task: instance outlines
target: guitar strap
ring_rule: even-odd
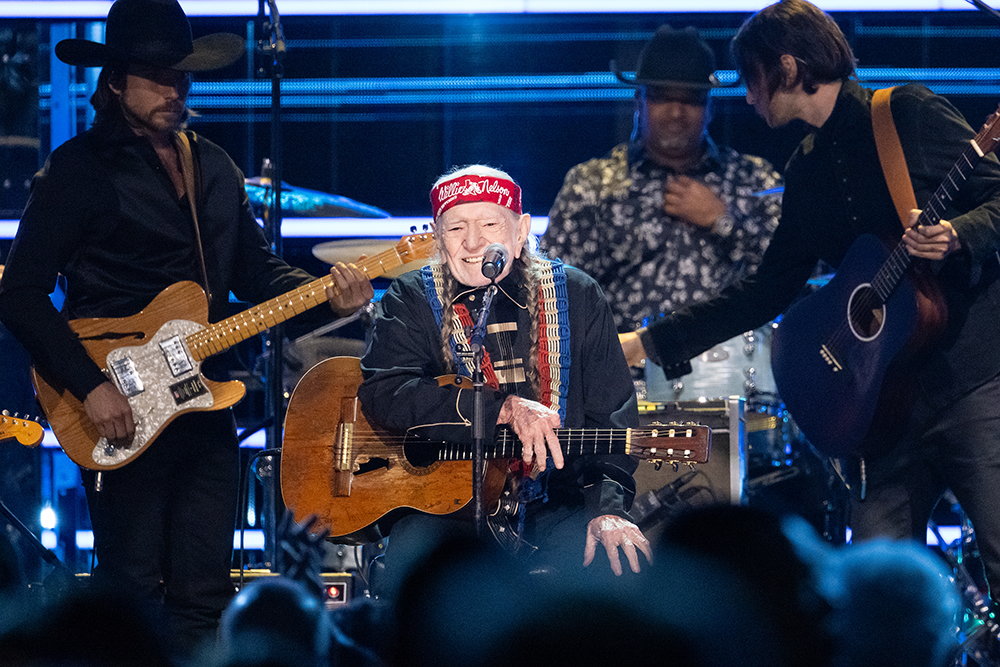
[[[902,148],[890,109],[891,88],[875,90],[872,100],[872,120],[877,149],[882,169],[898,216],[904,229],[909,228],[910,211],[917,208],[916,200]]]
[[[186,131],[177,132],[177,147],[180,158],[182,174],[184,179],[191,214],[194,226],[195,236],[203,287],[210,307],[211,306],[212,296],[208,281],[207,270],[198,220],[196,199],[197,185],[200,181],[198,168],[194,161],[191,144]]]

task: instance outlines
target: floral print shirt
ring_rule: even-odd
[[[544,251],[592,275],[606,292],[620,333],[642,327],[647,319],[682,306],[708,300],[727,286],[756,271],[780,217],[780,191],[768,193],[781,185],[780,176],[766,160],[714,145],[708,137],[702,159],[687,175],[703,181],[728,205],[728,212],[719,218],[712,229],[706,229],[668,215],[662,208],[667,176],[674,172],[647,159],[638,144],[619,144],[605,156],[574,166],[569,172],[550,212],[549,225],[541,241]]]

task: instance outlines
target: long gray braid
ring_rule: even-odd
[[[537,399],[540,395],[541,384],[538,368],[538,358],[540,341],[539,303],[538,298],[539,281],[537,260],[526,244],[520,255],[511,266],[511,271],[515,276],[517,284],[521,286],[521,293],[514,298],[525,298],[529,321],[529,357],[525,366],[525,375],[533,396]],[[460,287],[446,263],[442,263],[442,278],[443,304],[441,338],[441,351],[448,374],[456,371],[451,344],[455,325],[454,298],[459,292]]]

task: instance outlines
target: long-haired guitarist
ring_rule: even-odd
[[[885,164],[905,164],[919,210],[897,212],[882,166],[873,128],[873,91],[860,87],[855,76],[855,57],[842,31],[830,16],[805,0],[787,0],[766,7],[745,21],[731,45],[734,58],[747,86],[747,100],[772,128],[803,120],[810,130],[787,165],[782,219],[756,275],[712,301],[674,312],[646,329],[622,337],[630,361],[647,355],[667,369],[736,334],[770,321],[791,305],[820,259],[838,269],[831,283],[787,310],[775,333],[772,362],[779,391],[808,438],[836,455],[859,449],[865,458],[856,462],[850,525],[855,540],[880,535],[925,541],[927,520],[945,488],[951,487],[974,526],[988,581],[1000,586],[1000,372],[1000,266],[1000,167],[994,155],[995,117],[977,134],[953,105],[920,84],[892,89],[889,107],[895,131],[879,132],[880,137],[898,136],[903,158]]]
[[[59,273],[66,277],[65,312],[72,318],[124,318],[139,313],[161,292],[179,281],[194,281],[210,294],[209,321],[225,319],[230,295],[258,304],[315,279],[272,254],[249,205],[242,174],[220,147],[183,129],[189,112],[186,103],[192,73],[230,66],[246,51],[243,38],[222,33],[192,40],[190,23],[176,0],[118,0],[109,11],[105,43],[71,39],[56,44],[56,56],[74,66],[103,66],[92,102],[96,111],[94,126],[56,149],[36,179],[0,284],[0,318],[30,353],[37,368],[57,380],[86,410],[86,416],[111,447],[129,447],[138,417],[48,299]],[[172,635],[182,650],[193,651],[200,642],[214,637],[219,617],[234,592],[229,577],[238,492],[238,443],[230,410],[181,414],[150,447],[127,466],[102,473],[103,488],[95,498],[92,471],[84,471],[98,558],[94,581],[164,601]],[[341,293],[326,292],[335,310],[349,314],[372,296],[372,286],[354,266],[339,265],[330,271]],[[177,318],[191,317],[181,308]],[[196,391],[193,384],[177,391]]]
[[[472,443],[473,395],[471,384],[439,386],[434,377],[449,374],[472,375],[470,341],[490,279],[484,276],[485,252],[492,244],[501,243],[507,258],[495,280],[499,287],[486,320],[483,364],[486,441],[492,441],[497,424],[509,424],[523,444],[523,453],[515,467],[520,472],[519,503],[525,510],[523,517],[513,517],[523,539],[538,549],[531,557],[539,564],[565,571],[581,571],[597,555],[619,575],[622,571],[619,548],[635,573],[640,570],[638,550],[651,557],[650,544],[626,514],[636,490],[631,475],[637,463],[625,455],[566,457],[555,428],[624,428],[638,425],[635,389],[618,342],[610,309],[598,285],[580,270],[534,254],[529,244],[530,216],[521,212],[521,189],[507,173],[477,164],[441,176],[430,193],[440,260],[397,279],[383,298],[369,351],[362,360],[363,382],[357,393],[369,421],[387,430],[454,442]],[[393,525],[386,557],[388,580],[398,581],[419,557],[418,537],[438,530],[420,528],[422,522],[448,520],[420,515],[405,518]]]

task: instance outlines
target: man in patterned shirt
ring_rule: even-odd
[[[550,223],[541,243],[549,254],[585,271],[599,282],[611,303],[618,331],[631,331],[643,325],[646,319],[684,305],[706,300],[756,268],[777,225],[780,212],[780,197],[758,194],[780,185],[779,176],[767,161],[714,144],[706,132],[709,115],[709,90],[717,84],[714,53],[693,27],[678,31],[664,24],[643,48],[634,79],[615,72],[621,81],[635,88],[635,125],[631,142],[616,146],[606,156],[572,167],[550,212]]]

